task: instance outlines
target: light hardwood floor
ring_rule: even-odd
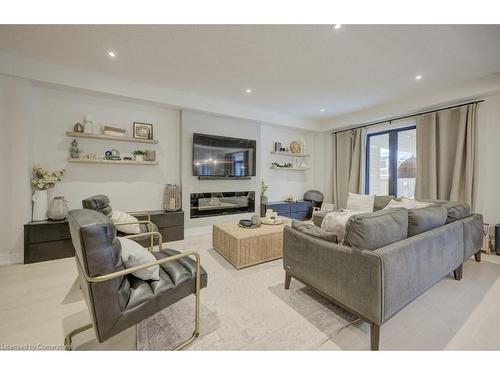
[[[329,308],[328,303],[293,279],[290,292],[283,289],[283,272],[280,259],[238,271],[211,247],[211,235],[202,235],[167,245],[178,250],[194,249],[200,252],[203,264],[209,275],[208,287],[202,291],[202,306],[219,316],[220,326],[190,349],[255,350],[364,350],[369,348],[369,326],[365,323],[356,323],[337,332],[338,318]],[[381,350],[387,350],[500,349],[500,329],[497,323],[500,312],[500,256],[483,256],[483,263],[465,262],[463,281],[445,278],[403,310],[383,326],[381,332]],[[65,332],[89,322],[88,312],[76,283],[76,268],[73,258],[27,265],[0,266],[0,345],[24,344],[61,345]],[[99,345],[90,331],[75,337],[76,349],[136,349],[135,327]]]

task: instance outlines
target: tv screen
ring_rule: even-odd
[[[201,134],[195,133],[193,136],[193,176],[200,176],[229,177],[247,177],[256,175],[256,140],[251,140],[243,139]]]

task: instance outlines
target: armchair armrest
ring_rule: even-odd
[[[145,211],[133,211],[129,212],[126,212],[129,214],[136,217],[141,217],[145,216],[147,217],[147,221],[151,222],[151,218],[149,213]]]
[[[113,279],[117,277],[125,276],[132,273],[152,266],[159,265],[172,262],[180,259],[185,257],[194,256],[196,260],[196,289],[199,290],[200,282],[200,257],[198,253],[194,251],[190,251],[185,253],[179,254],[137,266],[118,271],[104,275],[92,277],[90,277],[84,272],[83,272],[86,279],[89,283],[98,283],[108,281]]]
[[[127,225],[142,224],[146,224],[148,227],[149,231],[152,231],[153,229],[153,223],[149,220],[140,220],[133,222],[115,223],[114,222],[115,227],[122,225]]]
[[[146,232],[138,234],[135,234],[123,236],[123,238],[129,238],[129,239],[133,238],[137,238],[145,236],[150,236],[152,240],[155,236],[158,237],[158,241],[159,251],[160,249],[161,251],[163,242],[161,233],[154,231],[149,231],[151,232]],[[152,247],[151,250],[152,252]]]

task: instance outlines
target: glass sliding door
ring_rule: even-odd
[[[367,135],[366,154],[365,185],[365,194],[404,196],[410,198],[414,198],[416,174],[416,131],[414,126],[400,129],[396,129],[370,134]]]
[[[367,150],[367,163],[369,177],[367,187],[368,189],[367,194],[384,195],[389,195],[389,136],[388,132],[383,134],[375,135],[370,135]]]
[[[397,196],[401,196],[413,199],[415,192],[416,170],[416,128],[397,132]]]

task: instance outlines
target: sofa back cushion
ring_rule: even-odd
[[[374,211],[378,211],[386,207],[389,202],[396,198],[392,195],[385,195],[383,196],[375,196],[374,203]]]
[[[445,224],[447,219],[447,211],[445,208],[438,205],[432,205],[430,206],[421,208],[417,208],[408,210],[408,237],[410,237],[429,230],[436,228]]]
[[[443,207],[447,210],[447,219],[446,223],[448,223],[463,219],[464,218],[470,216],[470,206],[466,203],[454,201],[436,200],[429,199],[422,201],[430,202],[439,205]]]
[[[293,228],[307,235],[320,239],[331,242],[338,243],[337,238],[335,234],[331,232],[326,231],[313,224],[300,221],[292,220],[292,228]]]
[[[404,208],[397,208],[395,209],[386,209],[371,213],[357,214],[350,217],[346,225],[344,240],[344,245],[364,249],[373,250],[401,240],[407,238],[408,230],[408,210]]]

